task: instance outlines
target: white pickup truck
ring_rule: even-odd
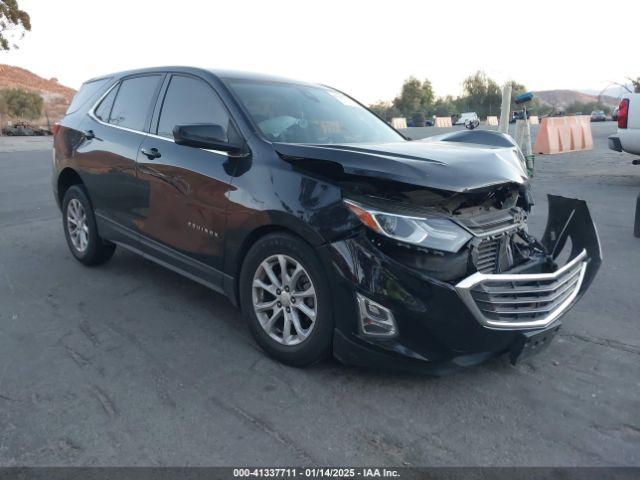
[[[619,107],[618,116],[618,126],[617,133],[608,137],[609,148],[619,152],[623,151],[640,156],[640,93],[627,93],[622,96]],[[632,160],[632,163],[636,165],[640,164],[640,158]]]

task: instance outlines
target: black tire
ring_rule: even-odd
[[[94,213],[91,204],[83,186],[79,185],[72,185],[65,193],[62,204],[63,223],[63,227],[68,246],[71,252],[76,259],[85,265],[98,265],[106,262],[112,257],[116,249],[116,245],[108,241],[103,239],[99,236]],[[86,216],[86,226],[88,227],[87,244],[85,249],[81,250],[74,245],[68,226],[68,211],[70,202],[75,199],[80,202]]]
[[[284,233],[274,233],[261,238],[251,247],[244,260],[239,281],[239,292],[241,307],[251,332],[258,343],[268,354],[286,364],[300,367],[318,362],[330,355],[333,336],[333,320],[329,288],[325,273],[314,249],[304,241],[292,235]],[[253,284],[254,276],[262,262],[274,255],[285,255],[296,261],[306,270],[315,290],[316,317],[314,326],[307,338],[297,345],[285,345],[273,339],[260,324],[253,305]]]

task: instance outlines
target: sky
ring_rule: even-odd
[[[627,76],[640,76],[636,23],[624,19],[640,18],[640,2],[615,0],[568,1],[564,0],[530,2],[478,0],[416,1],[336,0],[227,0],[223,1],[165,0],[19,0],[19,5],[31,15],[32,28],[19,43],[19,50],[0,53],[0,63],[20,66],[46,78],[55,77],[63,84],[77,89],[84,80],[102,74],[139,67],[166,65],[188,65],[260,72],[331,85],[366,103],[391,99],[399,93],[403,80],[412,75],[430,79],[437,95],[460,95],[464,77],[480,69],[500,83],[513,79],[533,90],[562,89],[602,89],[612,82],[624,82]]]

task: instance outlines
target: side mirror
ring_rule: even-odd
[[[176,144],[200,148],[225,151],[232,153],[236,153],[242,151],[242,146],[230,142],[223,127],[216,124],[187,124],[183,125],[176,125],[173,130],[173,136]]]

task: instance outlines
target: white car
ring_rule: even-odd
[[[609,148],[619,152],[623,151],[631,154],[640,155],[640,94],[635,94],[629,93],[623,95],[620,101],[617,120],[618,124],[617,133],[608,137]],[[640,165],[640,159],[635,159],[632,163]]]
[[[465,112],[467,113],[462,113],[459,118],[455,121],[454,125],[465,125],[467,121],[474,122],[479,121],[478,115],[474,112]]]

